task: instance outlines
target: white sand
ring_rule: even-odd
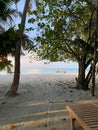
[[[97,82],[98,77],[97,76],[96,83],[96,90],[95,97],[91,97],[90,95],[90,91],[77,90],[73,87],[75,87],[75,80],[76,74],[61,74],[57,73],[59,74],[31,74],[21,75],[19,88],[17,92],[21,95],[16,96],[18,97],[8,98],[4,96],[9,89],[11,85],[13,77],[13,75],[0,75],[0,130],[10,130],[11,125],[15,126],[14,130],[70,130],[70,118],[69,114],[66,110],[66,105],[69,104],[84,102],[93,102],[98,103],[98,80]]]

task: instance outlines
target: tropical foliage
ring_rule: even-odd
[[[10,53],[15,53],[15,46],[14,42],[16,39],[15,32],[11,27],[9,30],[5,31],[7,29],[5,29],[3,24],[5,24],[5,26],[7,22],[8,25],[12,24],[13,20],[13,16],[17,16],[15,15],[20,13],[16,11],[16,9],[11,8],[11,4],[12,5],[14,4],[14,0],[0,0],[0,70],[7,68],[7,72],[10,72],[11,71],[11,67],[12,67],[11,61],[8,60],[7,55]]]
[[[8,55],[15,56],[16,47],[16,43],[18,39],[18,30],[16,30],[12,27],[10,28],[6,31],[1,34],[0,35],[0,42],[1,40],[0,45],[0,70],[2,70],[6,68],[7,68],[7,72],[11,72],[12,65],[10,59],[9,61],[7,57],[10,56]],[[23,51],[27,50],[29,51],[32,47],[33,49],[33,43],[31,39],[30,41],[30,38],[25,34],[23,34],[22,47],[23,49],[21,50],[21,54],[24,54]]]

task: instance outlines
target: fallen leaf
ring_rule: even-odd
[[[15,125],[13,124],[9,124],[9,128],[12,129],[16,128],[15,127]]]

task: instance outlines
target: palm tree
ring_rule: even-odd
[[[30,0],[26,0],[24,8],[21,22],[18,34],[18,41],[16,42],[16,46],[15,61],[15,65],[14,76],[11,88],[10,89],[7,93],[6,95],[9,96],[13,96],[17,95],[18,86],[19,86],[20,72],[20,58],[21,44],[23,36],[23,34],[25,26],[26,16],[29,6]]]
[[[4,23],[9,25],[9,24],[13,22],[13,16],[17,16],[17,13],[19,16],[20,12],[19,12],[15,9],[11,8],[11,5],[15,4],[20,0],[0,0],[0,70],[7,68],[7,70],[10,70],[12,66],[11,61],[8,60],[7,56],[9,53],[9,51],[10,53],[12,48],[13,50],[13,44],[11,45],[7,42],[13,38],[9,39],[10,33],[9,35],[10,31],[11,33],[12,28],[11,28],[7,31],[5,31],[5,29],[3,25]],[[9,40],[7,41],[8,38]],[[10,42],[11,44],[11,41]]]
[[[15,4],[21,0],[0,0],[0,23],[6,22],[4,23],[10,24],[8,23],[12,24],[13,20],[13,16],[16,17],[18,13],[19,16],[20,14],[21,13],[17,11],[17,7],[16,9],[11,8],[11,5]]]

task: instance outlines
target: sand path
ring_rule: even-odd
[[[90,95],[89,91],[82,91],[74,89],[75,85],[74,79],[76,75],[57,74],[49,75],[34,74],[36,75],[21,75],[19,90],[18,91],[20,95],[16,97],[12,98],[8,98],[3,96],[7,91],[11,85],[12,80],[13,76],[12,75],[2,76],[1,75],[0,92],[0,130],[10,130],[11,126],[11,123],[14,127],[15,126],[14,130],[70,130],[70,121],[69,114],[66,110],[66,106],[67,104],[71,104],[79,102],[96,102],[98,98],[98,94],[96,90],[96,96],[92,98]]]

